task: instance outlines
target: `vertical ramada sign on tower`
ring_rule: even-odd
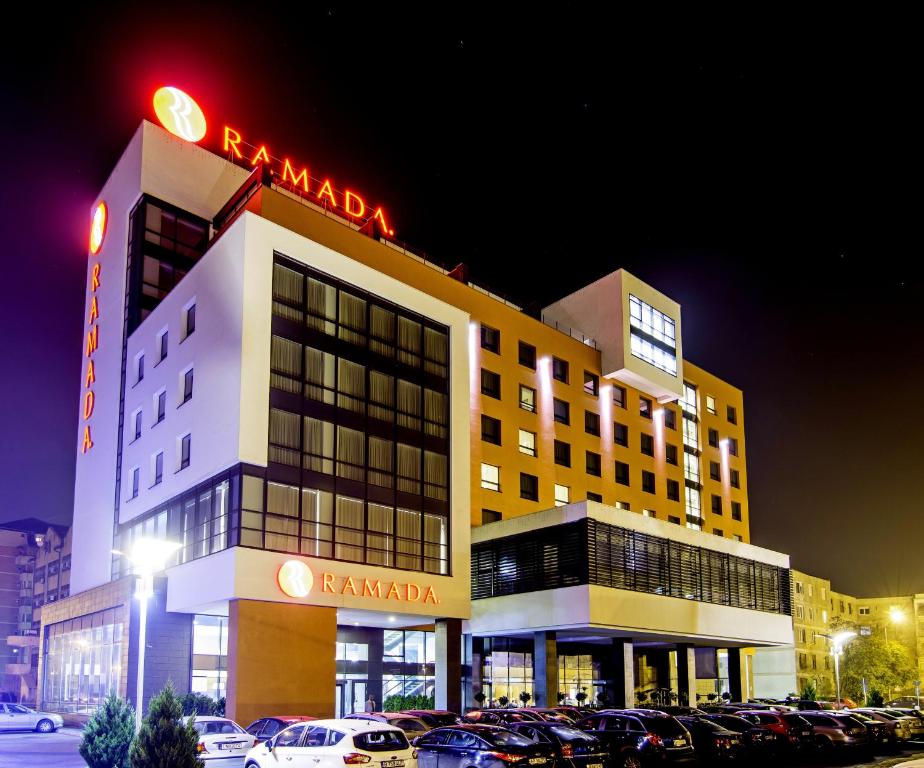
[[[83,424],[82,453],[87,453],[93,446],[92,434],[90,421],[95,408],[95,396],[94,385],[96,381],[95,356],[99,346],[99,316],[98,290],[100,286],[101,262],[92,259],[89,276],[90,299],[87,322],[88,328],[85,339],[85,355],[87,361],[81,400],[81,413]],[[105,202],[100,201],[94,211],[91,226],[89,242],[89,250],[91,258],[99,254],[107,228],[108,210]]]

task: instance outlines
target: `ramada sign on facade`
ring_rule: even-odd
[[[322,572],[320,588],[322,593],[329,594],[412,602],[440,604],[433,585],[422,586],[413,582],[403,583],[378,579],[361,578],[352,576],[339,576],[330,572]],[[314,575],[307,564],[299,560],[288,560],[279,567],[276,578],[277,584],[283,593],[294,598],[306,598],[314,588]]]

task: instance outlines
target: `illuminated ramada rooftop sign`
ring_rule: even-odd
[[[271,172],[279,184],[318,205],[343,216],[370,230],[377,229],[382,235],[394,236],[394,230],[388,225],[384,208],[370,205],[361,194],[353,190],[336,188],[329,178],[320,179],[311,176],[308,166],[285,156],[281,158],[274,156],[265,144],[256,145],[246,142],[240,131],[226,124],[222,128],[221,153],[238,164],[253,168],[262,165]],[[164,128],[184,140],[197,143],[205,137],[207,125],[203,112],[190,96],[178,88],[166,86],[157,90],[154,96],[154,111]]]

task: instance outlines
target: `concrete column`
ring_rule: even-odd
[[[612,706],[616,708],[631,708],[636,706],[635,697],[635,666],[633,642],[617,638],[612,640],[611,672],[613,683],[613,699]]]
[[[231,600],[229,607],[228,669],[226,715],[238,722],[249,723],[268,712],[292,712],[323,718],[334,717],[336,674],[336,608],[247,600]]]
[[[464,682],[463,709],[474,708],[478,706],[474,696],[482,691],[482,678],[484,647],[484,639],[470,634],[463,637],[464,652],[463,657],[463,678]]]
[[[678,693],[678,704],[685,706],[696,706],[696,667],[695,650],[693,646],[679,644],[676,649],[677,659]]]
[[[533,652],[534,682],[533,705],[547,707],[557,706],[557,695],[559,690],[558,675],[558,663],[556,633],[552,631],[534,632],[534,648]]]
[[[460,619],[437,619],[435,623],[435,647],[436,653],[435,676],[435,709],[442,709],[458,713],[462,713],[462,636]]]
[[[742,648],[727,648],[728,658],[728,668],[729,690],[732,702],[740,702],[744,700],[747,687],[743,680],[745,669]]]

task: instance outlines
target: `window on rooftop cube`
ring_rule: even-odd
[[[584,390],[588,395],[597,396],[599,393],[599,377],[592,373],[585,370],[584,375]]]
[[[552,363],[552,371],[554,379],[562,382],[567,383],[569,376],[569,366],[568,362],[553,356]]]

